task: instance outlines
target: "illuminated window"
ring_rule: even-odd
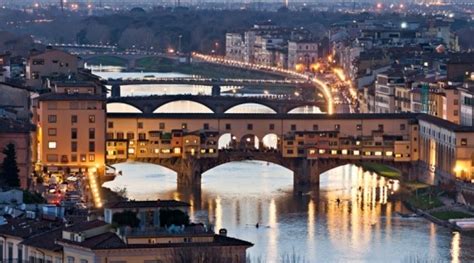
[[[167,154],[171,152],[170,149],[162,149],[161,152]]]
[[[319,154],[325,154],[325,150],[323,149],[319,149]]]
[[[360,141],[356,141],[356,145],[360,145]]]
[[[49,141],[48,144],[48,148],[51,149],[56,149],[57,148],[57,144],[56,141]]]
[[[89,154],[89,162],[94,162],[95,160],[95,155],[93,154]]]
[[[371,155],[371,152],[370,151],[366,151],[364,154],[364,155],[369,156]]]
[[[387,151],[386,154],[386,156],[393,156],[393,152],[391,151]]]
[[[176,154],[180,154],[181,152],[181,148],[179,147],[175,147],[173,150],[174,153]]]
[[[353,153],[353,155],[357,156],[360,155],[360,151],[358,150],[354,150]]]
[[[382,156],[382,152],[381,151],[377,151],[373,154],[376,156]]]
[[[343,149],[341,152],[342,155],[347,155],[348,154],[348,150],[347,149]]]
[[[402,156],[403,155],[398,153],[396,154],[395,155],[396,158],[401,158]]]
[[[466,138],[462,138],[461,140],[461,144],[462,146],[466,146],[467,144],[467,139]]]
[[[159,149],[157,148],[155,148],[154,151],[155,154],[158,154],[159,153]]]
[[[128,151],[129,154],[134,154],[135,153],[135,149],[133,148],[129,148]]]
[[[89,115],[89,123],[95,123],[95,115]]]
[[[331,150],[331,154],[333,155],[337,155],[338,151],[336,150]]]
[[[214,153],[214,149],[209,149],[209,153]]]
[[[206,150],[205,149],[201,149],[200,152],[204,154],[205,152],[206,154]]]
[[[316,153],[316,150],[314,149],[310,149],[309,151],[309,155],[310,154],[312,155]]]

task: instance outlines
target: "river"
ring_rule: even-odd
[[[256,161],[227,163],[203,174],[201,192],[197,193],[178,191],[176,185],[176,174],[172,171],[156,165],[141,163],[124,163],[115,165],[124,174],[104,185],[112,189],[126,187],[129,198],[140,200],[175,199],[190,202],[192,206],[190,213],[191,219],[197,222],[208,222],[215,225],[215,229],[227,228],[228,235],[246,240],[256,244],[247,251],[251,258],[269,262],[278,262],[282,256],[298,256],[302,262],[472,262],[474,258],[474,238],[462,236],[447,229],[436,225],[422,218],[401,218],[396,211],[406,212],[401,203],[389,201],[389,196],[399,188],[397,181],[391,184],[387,180],[363,171],[356,166],[348,165],[334,169],[321,175],[320,189],[301,196],[294,195],[292,188],[292,172],[279,166]],[[254,227],[258,221],[260,228]]]
[[[399,190],[398,181],[389,181],[374,174],[368,173],[353,165],[348,165],[336,168],[321,175],[320,187],[301,196],[294,195],[292,172],[277,165],[254,161],[228,163],[215,168],[203,174],[201,192],[189,192],[178,190],[176,186],[176,173],[160,166],[143,163],[122,163],[115,166],[123,175],[103,185],[115,189],[126,187],[128,198],[139,200],[174,199],[191,203],[190,216],[193,221],[213,224],[216,230],[226,228],[229,235],[255,243],[247,252],[253,262],[281,262],[283,257],[296,257],[296,262],[474,262],[474,238],[465,236],[434,224],[422,218],[403,218],[396,213],[407,211],[399,201],[391,201],[390,196]],[[164,87],[147,87],[153,92]],[[133,87],[139,92],[142,87]]]

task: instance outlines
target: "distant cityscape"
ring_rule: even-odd
[[[88,263],[165,262],[386,262],[472,262],[474,258],[474,60],[474,3],[469,1],[318,1],[314,2],[186,1],[93,0],[35,1],[6,1],[0,11],[0,262]]]

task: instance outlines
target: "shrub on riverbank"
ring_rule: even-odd
[[[363,163],[362,166],[363,169],[369,171],[376,173],[381,176],[386,177],[392,179],[400,179],[401,175],[399,171],[393,168],[383,164],[375,163]]]
[[[456,211],[438,211],[436,212],[431,212],[430,214],[435,217],[442,220],[457,219],[466,218],[470,218],[474,217],[473,215],[465,213],[466,212]]]
[[[406,200],[410,206],[411,205],[414,209],[415,208],[423,210],[427,210],[443,206],[443,204],[438,198],[436,195],[429,193],[424,193],[422,194],[414,195],[410,197]]]

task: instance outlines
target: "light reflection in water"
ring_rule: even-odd
[[[291,172],[275,165],[258,162],[250,162],[230,163],[216,168],[203,175],[202,191],[188,191],[176,188],[176,174],[151,164],[137,164],[129,163],[116,165],[124,174],[105,186],[112,187],[126,185],[130,198],[142,199],[174,198],[186,201],[192,201],[195,206],[191,212],[191,220],[215,224],[217,230],[222,227],[227,229],[229,235],[253,242],[255,246],[248,250],[252,257],[260,257],[269,262],[277,261],[281,255],[295,252],[310,262],[327,262],[340,261],[405,262],[414,256],[429,261],[469,262],[474,260],[473,239],[468,237],[461,239],[460,234],[453,234],[445,228],[439,227],[421,218],[401,218],[396,212],[406,212],[400,202],[390,200],[390,195],[399,189],[399,182],[381,178],[350,165],[337,168],[321,175],[320,191],[316,190],[302,196],[293,196],[292,177]],[[257,222],[261,222],[259,228],[254,227]],[[342,200],[338,205],[337,199]]]

